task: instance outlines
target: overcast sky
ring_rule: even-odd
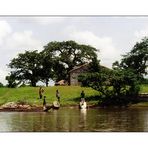
[[[22,53],[26,50],[37,50],[41,51],[46,44],[51,41],[57,41],[74,40],[79,43],[83,43],[84,44],[94,46],[101,51],[97,53],[102,65],[109,67],[111,67],[112,63],[117,60],[120,60],[122,55],[130,51],[136,42],[141,40],[144,36],[148,36],[148,17],[0,17],[0,82],[6,84],[5,76],[9,74],[9,70],[6,65],[8,64],[12,58],[16,57],[18,53]]]

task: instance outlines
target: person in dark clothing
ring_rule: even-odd
[[[43,102],[43,106],[46,106],[46,96],[44,96]]]
[[[56,97],[58,101],[59,103],[60,101],[60,94],[58,90],[56,90]]]
[[[44,90],[41,86],[39,89],[39,98],[42,99],[44,91]]]
[[[49,106],[50,105],[46,104],[46,96],[44,96],[43,101],[43,110],[44,112],[48,112],[48,109],[49,111],[52,107],[53,109],[53,105]]]
[[[46,96],[44,96],[43,103],[43,110],[46,110],[47,109],[46,104]]]
[[[82,90],[81,94],[81,98],[84,98],[85,96],[85,94],[83,90]]]

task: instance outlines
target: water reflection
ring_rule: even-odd
[[[79,127],[81,131],[85,131],[87,126],[87,120],[86,122],[87,116],[87,109],[81,109],[80,112],[79,123]]]
[[[34,132],[41,132],[52,131],[56,132],[65,131],[76,131],[74,132],[81,131],[88,131],[92,132],[103,131],[137,131],[135,132],[142,131],[148,131],[148,109],[94,109],[83,110],[75,109],[71,109],[65,108],[63,109],[57,110],[53,110],[47,113],[43,112],[36,112],[38,113],[32,112],[31,113],[25,112],[0,112],[0,131],[16,131],[23,132],[21,131]]]

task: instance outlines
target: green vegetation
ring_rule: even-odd
[[[46,84],[47,87],[50,79],[57,81],[64,79],[65,80],[69,82],[69,71],[73,69],[76,66],[78,66],[88,62],[93,62],[94,65],[97,61],[97,49],[88,45],[83,45],[79,44],[74,41],[67,41],[59,42],[53,41],[55,42],[50,42],[45,46],[43,51],[39,52],[37,50],[31,51],[25,51],[25,53],[19,53],[18,56],[12,59],[8,66],[11,70],[10,74],[6,77],[7,82],[8,80],[8,87],[13,88],[20,84],[30,84],[30,86],[34,86],[35,87],[37,82],[41,81]]]
[[[4,86],[0,81],[0,87],[4,87]]]
[[[8,87],[14,88],[20,85],[25,86],[27,83],[30,86],[36,87],[37,82],[41,81],[47,85],[48,87],[49,79],[56,81],[62,80],[60,79],[66,80],[70,85],[70,76],[69,71],[75,67],[89,62],[89,67],[87,72],[83,72],[79,75],[78,79],[84,87],[88,87],[90,88],[73,87],[49,87],[45,88],[45,94],[47,97],[49,103],[55,100],[55,92],[57,88],[58,88],[61,93],[63,105],[75,105],[80,99],[80,93],[83,88],[86,92],[86,98],[88,102],[93,104],[98,102],[99,105],[106,106],[112,105],[119,106],[126,106],[131,103],[136,103],[135,98],[137,98],[140,91],[140,86],[142,92],[147,92],[147,85],[141,85],[142,84],[146,84],[147,80],[145,77],[148,73],[147,69],[148,55],[148,37],[144,37],[140,42],[137,42],[131,50],[131,51],[122,56],[121,61],[114,62],[111,69],[106,68],[100,65],[100,61],[97,56],[96,52],[98,51],[97,49],[88,45],[83,45],[79,44],[74,41],[68,41],[58,42],[56,41],[48,43],[40,53],[36,50],[32,51],[25,51],[25,53],[20,53],[17,57],[12,59],[8,66],[11,70],[10,74],[5,78],[8,82]],[[14,91],[8,89],[6,94],[2,95],[1,103],[8,102],[8,100],[33,104],[41,104],[41,100],[37,99],[38,93],[38,88],[26,87],[24,88],[19,88]]]
[[[136,102],[134,98],[138,97],[138,96],[140,89],[140,85],[144,83],[141,82],[144,81],[144,77],[148,74],[147,70],[148,54],[148,38],[144,38],[141,42],[136,43],[130,52],[129,52],[125,55],[123,55],[121,61],[116,61],[113,65],[112,64],[113,68],[112,70],[106,69],[100,69],[99,71],[84,73],[78,76],[79,81],[82,83],[82,86],[86,86],[91,87],[101,93],[100,98],[101,98],[100,105],[105,106],[114,105],[121,106],[125,106],[132,102],[132,103]]]
[[[143,76],[148,74],[147,67],[148,69],[147,61],[148,63],[148,37],[144,37],[141,41],[136,43],[132,49],[131,51],[126,54],[122,56],[122,58],[120,62],[116,61],[117,62],[113,63],[113,67],[115,68],[119,68],[127,70],[129,69],[133,70],[136,75],[137,75],[139,79],[143,79]]]
[[[80,100],[80,94],[83,89],[86,95],[86,99],[88,102],[91,98],[91,102],[90,100],[89,104],[95,104],[99,101],[94,97],[100,94],[96,91],[90,88],[81,87],[77,86],[54,86],[52,87],[44,87],[45,93],[44,93],[47,98],[47,103],[51,104],[52,102],[56,100],[55,93],[57,89],[59,90],[61,98],[61,103],[63,106],[66,105],[77,105]],[[40,99],[39,98],[38,92],[39,88],[37,87],[22,87],[18,88],[0,88],[0,104],[3,104],[7,102],[24,102],[33,105],[42,105],[42,100]]]
[[[79,80],[80,81],[81,81],[83,86],[87,86],[91,87],[99,92],[100,92],[100,105],[105,106],[113,105],[118,106],[124,106],[132,102],[133,98],[136,98],[140,89],[138,82],[137,77],[132,71],[120,69],[116,70],[109,70],[105,69],[107,70],[100,70],[100,72],[83,74],[84,75],[80,75]]]
[[[78,104],[80,100],[80,94],[83,89],[86,95],[86,99],[89,105],[94,105],[98,103],[99,99],[99,92],[90,88],[86,87],[74,86],[54,86],[52,87],[44,87],[46,98],[47,96],[47,103],[50,104],[55,100],[56,100],[55,93],[57,89],[59,90],[61,97],[61,102],[62,106],[71,105],[78,105]],[[19,88],[0,88],[0,105],[1,105],[7,102],[22,102],[27,103],[33,105],[42,105],[42,100],[40,99],[39,98],[38,92],[39,88],[37,87],[21,87]],[[139,92],[143,93],[148,92],[148,85],[142,85],[141,87],[141,91]]]
[[[141,84],[140,91],[140,92],[144,93],[148,93],[148,84],[143,84],[142,86]]]

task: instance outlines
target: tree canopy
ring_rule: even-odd
[[[128,53],[124,55],[123,56],[123,57],[120,63],[116,61],[113,65],[113,68],[119,67],[123,69],[132,69],[135,73],[135,74],[139,75],[139,79],[140,77],[142,78],[143,76],[148,74],[148,38],[144,37],[146,38],[143,38],[141,42],[137,42],[134,46],[132,50]]]
[[[97,53],[96,55],[97,49],[91,46],[87,45],[79,44],[74,41],[68,41],[58,42],[54,41],[56,42],[50,42],[45,46],[44,47],[43,53],[47,55],[52,55],[52,59],[54,59],[53,66],[54,73],[55,78],[57,81],[63,79],[69,80],[69,71],[75,67],[81,65],[85,63],[92,62],[92,61],[94,58],[97,59]]]
[[[134,98],[138,95],[139,89],[139,85],[143,77],[143,76],[148,74],[147,67],[148,69],[148,38],[144,38],[141,42],[135,44],[135,45],[130,52],[125,55],[123,55],[123,57],[120,62],[116,61],[113,65],[113,70],[101,70],[97,72],[93,73],[92,72],[80,75],[79,77],[79,81],[82,82],[82,85],[91,87],[96,90],[100,92],[102,98],[106,98],[104,100],[105,103],[117,103],[121,104],[126,102],[129,103],[130,99],[125,101],[125,98],[129,97]]]
[[[49,79],[52,79],[56,81],[63,79],[68,81],[69,79],[69,71],[73,69],[76,66],[78,66],[82,64],[91,62],[92,64],[92,69],[97,69],[96,65],[100,62],[97,59],[97,49],[88,45],[81,45],[73,41],[68,41],[58,42],[54,41],[56,42],[50,42],[45,46],[43,51],[39,52],[37,50],[31,51],[25,51],[25,53],[21,53],[16,57],[12,59],[8,66],[12,70],[9,76],[6,77],[6,79],[10,85],[8,85],[14,87],[14,85],[19,84],[15,81],[23,82],[24,85],[26,81],[27,82],[32,86],[36,86],[37,81],[43,81],[48,87]]]
[[[25,53],[20,53],[16,58],[12,59],[8,66],[9,67],[12,69],[13,73],[13,78],[15,75],[15,79],[21,81],[30,81],[28,82],[32,85],[30,86],[36,86],[36,84],[40,78],[40,74],[41,66],[40,60],[41,58],[37,51],[37,50],[33,51],[25,51]]]

